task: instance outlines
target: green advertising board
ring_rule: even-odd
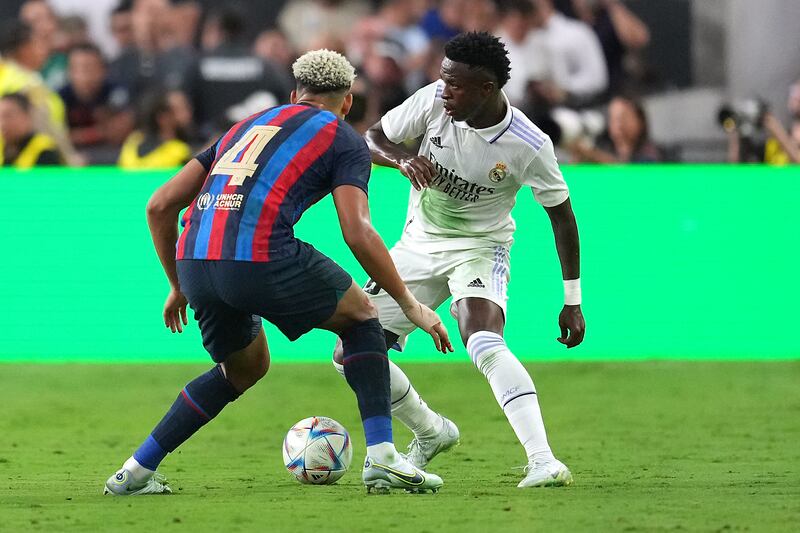
[[[585,360],[667,358],[734,359],[782,359],[800,357],[800,338],[792,333],[800,287],[797,280],[800,169],[753,166],[665,166],[568,166],[564,168],[581,232],[583,307],[587,323],[586,342],[569,352],[557,342],[557,318],[562,302],[560,271],[548,218],[527,190],[521,190],[514,213],[518,228],[512,253],[506,338],[514,353],[526,360],[580,359]],[[181,336],[168,333],[161,320],[161,307],[168,287],[151,244],[143,210],[150,193],[172,173],[168,172],[124,172],[111,168],[81,168],[0,172],[4,192],[0,220],[0,340],[0,361],[174,362],[207,360],[194,322]],[[406,210],[409,184],[394,171],[377,168],[372,177],[370,200],[374,224],[389,247],[399,238]],[[366,277],[343,242],[331,199],[326,198],[305,214],[296,234],[336,260],[361,283]],[[292,344],[267,323],[267,334],[275,361],[328,361],[335,338],[328,332],[313,332]],[[465,361],[468,357],[458,341],[455,355],[439,356],[426,336],[417,332],[397,359]],[[449,315],[444,320],[456,342],[459,334]],[[439,311],[447,316],[447,303]]]

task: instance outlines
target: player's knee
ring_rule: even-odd
[[[264,349],[248,353],[240,353],[238,357],[230,358],[223,363],[223,367],[227,378],[234,386],[238,391],[243,392],[250,388],[266,375],[270,366],[270,359],[268,350]]]
[[[506,347],[506,343],[502,336],[496,333],[488,331],[476,331],[466,339],[465,343],[469,355],[474,364],[483,372],[489,369],[486,367],[494,364],[498,356]]]
[[[334,348],[333,355],[333,361],[340,366],[343,362],[343,348],[341,339],[337,338],[336,344]]]
[[[386,354],[385,336],[381,325],[377,318],[370,318],[370,319],[359,322],[342,332],[340,336],[342,343],[342,361],[344,362],[351,355],[363,353],[381,353]]]
[[[378,316],[378,312],[376,307],[370,299],[365,295],[364,295],[362,307],[361,312],[363,315],[363,321],[371,320],[373,319],[377,320]]]

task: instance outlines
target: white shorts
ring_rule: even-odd
[[[455,303],[464,298],[473,297],[487,299],[497,304],[506,314],[507,288],[509,277],[509,253],[507,247],[499,246],[436,252],[427,252],[414,247],[413,242],[400,241],[389,251],[401,277],[415,297],[422,303],[435,310],[452,295],[451,313],[455,316]],[[417,327],[407,319],[393,299],[370,279],[364,289],[378,310],[379,318],[383,328],[399,336],[397,349],[403,350],[407,335]]]

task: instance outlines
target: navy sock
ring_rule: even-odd
[[[393,442],[391,422],[390,379],[385,337],[378,319],[371,319],[354,326],[341,334],[343,349],[343,362],[345,378],[356,395],[368,446],[385,442]]]
[[[154,471],[166,455],[173,451],[204,425],[222,411],[225,406],[241,395],[225,377],[219,364],[209,371],[201,375],[186,385],[166,414],[153,430],[151,434],[134,453],[134,457],[142,466]]]

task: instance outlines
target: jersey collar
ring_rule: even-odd
[[[504,91],[500,90],[501,94],[506,104],[507,111],[505,117],[498,124],[482,129],[476,129],[470,126],[465,121],[451,121],[456,127],[467,130],[471,130],[479,135],[490,144],[491,144],[498,140],[509,128],[513,119],[513,111],[510,103]]]

